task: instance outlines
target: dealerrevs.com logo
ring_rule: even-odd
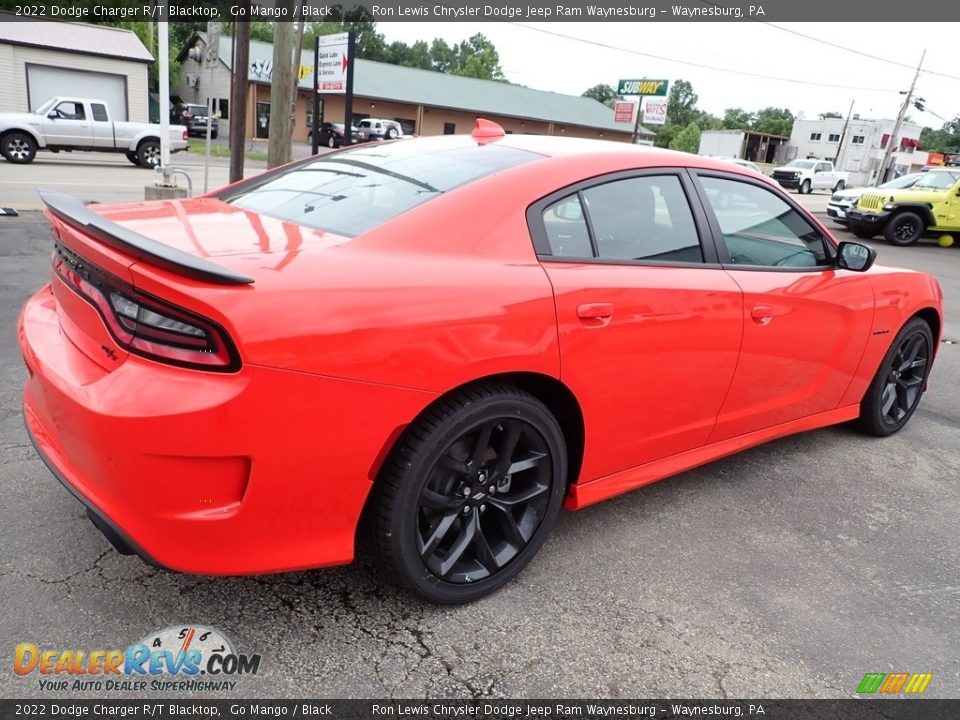
[[[235,689],[238,676],[258,674],[261,655],[237,653],[231,641],[222,633],[215,629],[198,625],[169,627],[148,635],[140,641],[123,649],[43,649],[32,643],[19,643],[14,651],[14,672],[21,676],[35,676],[42,691],[90,691],[105,692],[158,691],[230,691]]]

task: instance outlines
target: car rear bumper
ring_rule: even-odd
[[[153,564],[182,572],[218,575],[276,572],[346,563],[353,559],[356,525],[380,463],[403,427],[434,396],[420,392],[246,365],[236,374],[221,374],[175,368],[132,356],[109,372],[82,353],[61,331],[54,297],[46,287],[27,302],[18,325],[19,342],[29,373],[23,396],[24,421],[39,453],[55,476],[89,509],[95,522],[121,551],[131,550]]]

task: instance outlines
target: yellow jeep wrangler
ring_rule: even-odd
[[[857,237],[868,239],[882,233],[887,241],[895,245],[912,245],[923,236],[937,236],[947,234],[960,234],[960,168],[939,168],[928,171],[915,185],[908,189],[884,191],[876,188],[861,195],[857,208],[847,211],[848,227]]]

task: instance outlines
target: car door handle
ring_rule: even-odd
[[[751,313],[752,319],[759,324],[765,325],[769,323],[775,314],[774,307],[767,305],[757,305],[752,308]]]
[[[614,311],[614,307],[612,303],[587,303],[577,306],[577,317],[581,319],[605,319],[611,317]]]

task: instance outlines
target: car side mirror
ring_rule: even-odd
[[[865,244],[857,242],[848,241],[844,241],[839,244],[837,259],[837,267],[848,270],[858,272],[866,272],[874,263],[877,256],[876,250]]]
[[[48,120],[49,119],[54,120],[58,119],[58,115],[57,115],[56,111],[50,111],[47,115]]]

